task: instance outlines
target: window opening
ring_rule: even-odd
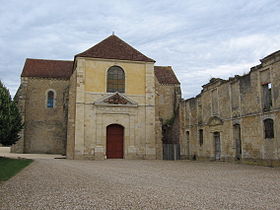
[[[199,129],[199,143],[201,147],[203,144],[203,129]]]
[[[125,75],[123,69],[117,66],[114,66],[110,67],[107,73],[107,92],[117,92],[124,93],[125,91]]]
[[[271,110],[272,104],[272,84],[270,83],[266,83],[268,84],[265,84],[261,87],[263,87],[263,109],[264,111],[268,111]]]
[[[53,108],[54,106],[54,92],[53,91],[50,91],[48,92],[47,105],[48,108]]]
[[[264,122],[264,130],[265,138],[274,138],[274,123],[272,119],[265,119]]]

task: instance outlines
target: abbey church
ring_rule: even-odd
[[[200,159],[234,161],[253,161],[267,165],[280,165],[280,50],[260,60],[261,64],[251,68],[248,74],[223,80],[218,78],[212,78],[208,84],[204,85],[200,94],[193,98],[185,100],[181,96],[180,83],[170,66],[156,66],[154,60],[146,56],[116,36],[112,35],[85,51],[74,56],[73,60],[66,61],[60,60],[26,59],[21,76],[21,84],[15,97],[21,112],[24,123],[24,128],[21,133],[21,139],[11,148],[12,152],[25,153],[37,153],[64,154],[69,159],[81,159],[100,160],[112,158],[137,159]]]

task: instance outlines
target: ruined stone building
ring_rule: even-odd
[[[25,126],[21,134],[21,138],[12,148],[12,152],[37,153],[54,153],[65,154],[70,159],[98,159],[115,158],[138,159],[196,159],[258,161],[259,163],[274,164],[280,163],[280,69],[280,50],[262,59],[261,64],[252,68],[248,74],[224,80],[213,77],[208,84],[204,85],[200,94],[193,98],[185,100],[181,98],[180,84],[170,66],[155,66],[155,61],[139,52],[116,36],[112,35],[89,49],[75,56],[72,61],[30,59],[26,60],[21,76],[21,84],[16,95],[16,99],[21,110]]]
[[[233,160],[254,161],[268,165],[280,165],[280,82],[280,51],[278,51],[260,60],[261,64],[251,68],[250,72],[242,76],[236,76],[227,80],[216,78],[211,79],[208,84],[203,85],[203,89],[200,94],[193,98],[182,101],[180,108],[181,141],[181,155],[187,158],[196,159],[229,160]]]

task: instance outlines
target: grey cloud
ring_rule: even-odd
[[[280,3],[276,0],[263,0],[249,1],[239,0],[233,1],[229,0],[219,1],[214,0],[170,1],[165,0],[159,1],[83,1],[65,0],[57,1],[53,0],[41,1],[31,0],[27,1],[6,1],[1,4],[0,17],[1,30],[0,35],[0,77],[14,95],[19,84],[21,70],[26,57],[56,59],[73,59],[74,55],[90,47],[110,35],[113,31],[123,39],[148,56],[156,60],[158,65],[172,65],[177,75],[181,81],[184,97],[192,97],[199,93],[203,84],[207,82],[211,76],[226,78],[235,74],[241,74],[248,71],[251,65],[257,65],[259,59],[280,48],[279,24],[280,16]]]

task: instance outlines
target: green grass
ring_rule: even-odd
[[[7,180],[18,173],[21,170],[30,164],[33,160],[27,159],[12,159],[8,158],[0,157],[0,183],[1,181],[5,181]]]

